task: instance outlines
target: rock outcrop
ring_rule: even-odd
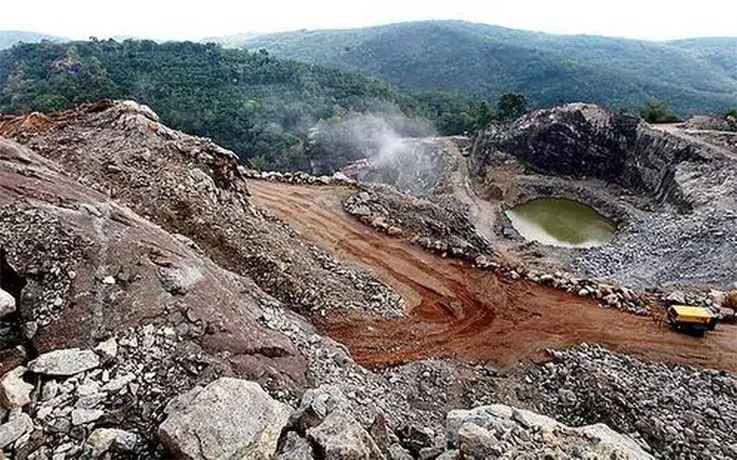
[[[635,116],[616,114],[590,104],[569,104],[561,107],[531,112],[509,125],[492,124],[477,136],[472,152],[472,162],[475,172],[481,175],[496,151],[511,154],[541,173],[569,176],[576,178],[592,177],[621,185],[634,191],[647,194],[660,203],[667,201],[683,207],[688,206],[674,178],[678,163],[699,158],[691,145],[678,139],[653,130]]]

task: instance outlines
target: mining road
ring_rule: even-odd
[[[441,258],[409,243],[404,239],[385,236],[343,212],[342,201],[351,191],[344,187],[294,185],[253,180],[248,183],[255,202],[289,223],[298,231],[321,247],[333,251],[339,260],[368,268],[403,296],[407,305],[406,317],[394,320],[382,320],[349,312],[312,319],[322,331],[348,347],[356,361],[364,365],[377,368],[432,357],[453,357],[472,362],[485,362],[504,367],[518,363],[544,359],[546,348],[564,348],[585,342],[602,344],[615,351],[628,353],[653,361],[686,363],[698,366],[737,371],[737,326],[722,325],[702,339],[678,334],[653,319],[602,308],[595,301],[525,281],[512,281],[472,267],[466,262]]]

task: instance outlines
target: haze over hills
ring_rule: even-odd
[[[361,29],[300,31],[257,36],[240,40],[229,36],[217,40],[225,46],[239,46],[251,49],[265,49],[277,56],[352,71],[384,79],[404,90],[414,93],[439,90],[450,90],[494,100],[507,91],[522,91],[536,106],[549,106],[574,101],[594,102],[617,108],[637,108],[647,100],[667,100],[679,114],[684,116],[699,112],[722,113],[737,104],[737,38],[694,39],[671,42],[654,42],[583,35],[563,36],[509,29],[502,27],[458,21],[427,21],[395,24]]]
[[[33,32],[21,31],[0,31],[0,50],[9,48],[18,43],[36,43],[45,40],[56,42],[66,41],[65,38]]]

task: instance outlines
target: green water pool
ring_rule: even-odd
[[[540,198],[514,207],[505,213],[518,233],[525,239],[539,242],[543,244],[566,247],[595,247],[604,245],[614,238],[616,230],[616,224],[596,211],[591,207],[582,203],[571,200],[559,198]]]

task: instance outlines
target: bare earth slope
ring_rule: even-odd
[[[321,327],[331,336],[348,345],[357,361],[367,365],[380,366],[432,356],[454,356],[475,361],[489,361],[504,365],[540,356],[545,348],[554,348],[586,342],[602,343],[616,350],[636,354],[656,361],[683,362],[732,370],[737,370],[737,328],[728,325],[701,340],[677,334],[649,319],[601,308],[593,301],[528,282],[505,280],[470,267],[462,262],[443,259],[429,254],[405,241],[378,234],[343,212],[339,190],[324,186],[314,187],[251,181],[250,188],[256,203],[271,210],[322,246],[333,250],[344,260],[370,267],[408,300],[408,318],[391,321],[378,321],[356,314],[340,313],[320,320]]]

